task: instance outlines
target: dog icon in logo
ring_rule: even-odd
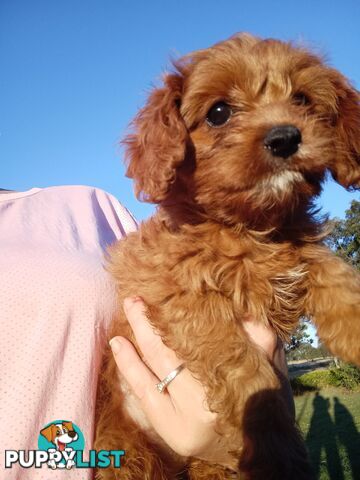
[[[41,435],[46,438],[47,441],[53,444],[57,448],[51,448],[47,450],[50,454],[57,451],[65,452],[69,455],[74,449],[68,446],[70,443],[74,442],[78,439],[78,435],[74,429],[72,422],[63,421],[60,423],[53,423],[49,425],[45,428],[40,431]],[[48,461],[48,466],[53,469],[60,468],[71,469],[75,464],[74,460],[70,459],[67,460],[66,463],[62,463],[56,462],[54,458]]]

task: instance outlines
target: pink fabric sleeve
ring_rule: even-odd
[[[1,478],[8,480],[38,480],[68,479],[89,480],[93,478],[93,469],[50,470],[46,465],[39,469],[15,466],[4,471],[4,450],[37,450],[40,431],[45,425],[56,420],[72,421],[80,428],[85,440],[85,453],[92,448],[94,429],[94,415],[95,399],[101,356],[107,327],[117,306],[114,285],[104,268],[103,254],[108,246],[136,228],[136,222],[129,212],[112,196],[96,188],[67,186],[31,190],[27,192],[0,195],[0,411],[1,425],[0,432]]]

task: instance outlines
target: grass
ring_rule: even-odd
[[[295,400],[297,420],[306,440],[314,470],[319,480],[360,480],[360,390],[350,391],[334,387],[322,386],[327,384],[326,371],[323,373],[314,372],[303,376],[299,382],[302,386],[300,395],[295,396]],[[312,377],[313,373],[317,373],[317,378]],[[294,386],[296,392],[296,381]]]
[[[322,388],[331,386],[330,383],[330,370],[320,370],[304,374],[298,377],[294,378],[290,380],[294,395],[301,395],[306,392],[314,391],[318,391]]]

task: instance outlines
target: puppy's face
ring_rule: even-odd
[[[148,200],[166,204],[174,196],[179,202],[191,199],[193,208],[198,208],[211,218],[227,223],[248,222],[253,225],[258,223],[276,226],[279,220],[309,202],[312,197],[320,193],[322,180],[328,170],[346,188],[360,186],[360,111],[358,94],[338,72],[326,66],[315,56],[305,51],[275,40],[261,40],[245,35],[240,35],[206,50],[198,51],[182,59],[177,65],[178,73],[166,76],[164,88],[154,91],[148,103],[135,120],[136,132],[126,138],[129,167],[128,174],[135,179],[138,194]]]

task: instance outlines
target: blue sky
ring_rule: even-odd
[[[146,94],[167,66],[169,57],[184,54],[195,49],[206,47],[239,31],[247,31],[261,36],[304,41],[312,48],[326,55],[330,63],[351,79],[354,85],[360,88],[360,3],[356,0],[307,0],[299,2],[286,1],[198,0],[156,0],[150,1],[104,0],[0,0],[0,187],[18,190],[64,184],[84,184],[97,186],[115,194],[139,219],[145,218],[153,211],[153,207],[135,202],[131,182],[125,178],[118,143],[131,119],[144,101]],[[329,182],[319,203],[334,216],[342,216],[351,199],[359,198],[359,194],[350,194]]]

